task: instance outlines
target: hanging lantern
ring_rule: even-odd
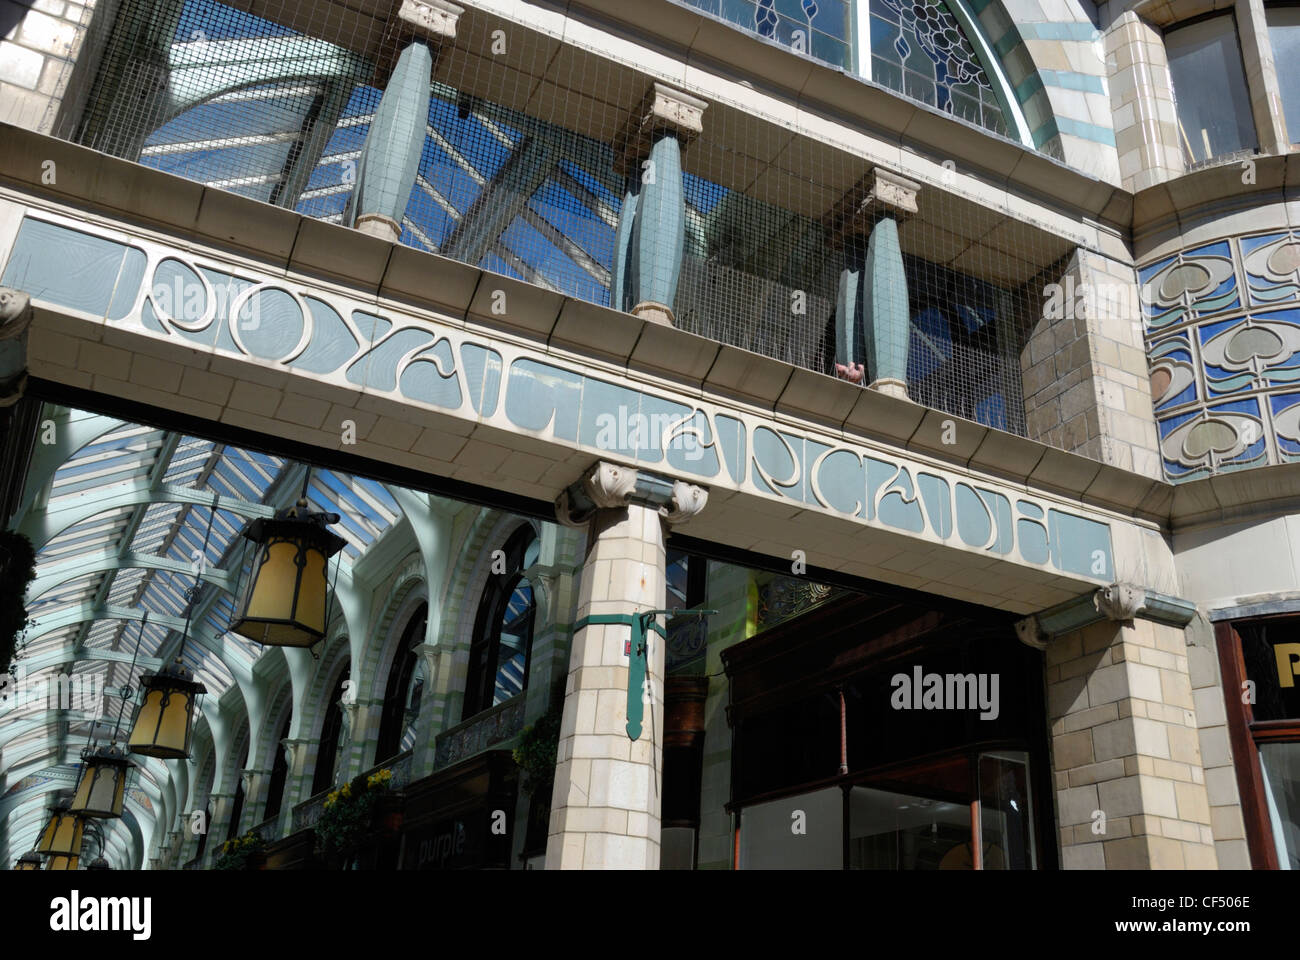
[[[81,849],[84,823],[81,818],[70,811],[66,800],[50,808],[51,817],[41,837],[36,849],[39,854],[50,856],[78,856]]]
[[[88,864],[86,868],[88,870],[100,871],[111,870],[111,865],[103,856],[99,856]]]
[[[127,746],[130,752],[165,759],[184,759],[189,757],[196,694],[206,693],[206,689],[179,660],[155,673],[143,676],[140,682],[144,695],[137,711]]]
[[[88,748],[82,752],[83,768],[76,792],[71,804],[71,811],[84,817],[107,818],[121,817],[128,774],[133,765],[127,758],[125,752],[115,745],[108,745],[95,750]]]
[[[42,863],[41,857],[34,851],[30,851],[21,856],[15,863],[14,869],[19,871],[28,870],[40,870]]]
[[[324,638],[326,629],[328,560],[347,544],[342,538],[326,529],[326,524],[339,522],[339,514],[310,512],[304,496],[295,507],[280,513],[273,519],[259,519],[250,524],[243,536],[258,545],[249,582],[231,631],[261,644],[288,647],[310,647]]]
[[[75,855],[66,855],[61,854],[50,857],[46,865],[46,870],[74,870],[78,869],[79,857]]]

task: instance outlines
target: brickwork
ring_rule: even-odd
[[[1215,869],[1218,864],[1184,631],[1140,619],[1123,623],[1102,621],[1048,643],[1046,658],[1054,786],[1063,865],[1067,869]]]
[[[13,0],[0,0],[0,26],[8,30],[0,41],[0,120],[45,133],[53,132],[61,105],[69,95],[74,73],[73,65],[81,54],[97,2],[109,12],[117,5],[115,0],[86,0],[82,3],[59,0],[33,0],[29,3],[17,3]]]
[[[1128,305],[1136,303],[1136,278],[1132,268],[1093,253],[1076,251],[1056,289],[1044,288],[1044,316],[1038,322],[1021,356],[1028,435],[1051,445],[1151,477],[1161,476],[1146,356],[1140,326]]]
[[[1198,725],[1201,754],[1210,809],[1211,824],[1219,867],[1223,869],[1250,869],[1251,865],[1228,731],[1225,697],[1212,624],[1199,617],[1187,627],[1189,672]]]

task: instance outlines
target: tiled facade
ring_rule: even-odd
[[[934,84],[949,112],[855,74],[847,4],[803,5],[814,48],[795,46],[798,23],[769,3],[589,2],[597,13],[508,0],[329,5],[329,18],[258,3],[252,13],[337,50],[365,81],[320,95],[324,128],[285,151],[319,152],[305,172],[286,159],[281,186],[308,199],[236,194],[257,176],[184,178],[163,171],[184,142],[149,143],[159,117],[112,118],[96,79],[123,2],[0,4],[0,283],[36,306],[0,314],[0,386],[24,372],[44,386],[234,432],[472,492],[472,503],[403,489],[399,525],[349,569],[320,658],[272,655],[246,663],[208,632],[199,639],[232,678],[203,712],[192,761],[149,774],[129,855],[136,865],[182,866],[199,851],[185,818],[210,807],[214,835],[254,828],[283,840],[321,816],[316,782],[335,686],[348,674],[335,783],[373,766],[402,627],[427,602],[427,632],[413,648],[423,680],[402,786],[519,742],[524,731],[558,710],[562,718],[544,855],[516,828],[511,865],[563,869],[659,868],[667,645],[648,635],[643,734],[630,740],[631,615],[664,607],[673,529],[719,551],[814,567],[880,592],[901,588],[1019,618],[1020,639],[1043,652],[1056,850],[1063,869],[1233,869],[1253,864],[1243,758],[1230,749],[1236,690],[1226,690],[1214,623],[1300,612],[1300,395],[1293,390],[1300,342],[1300,169],[1280,109],[1279,74],[1260,1],[1090,4],[1087,0],[959,0],[936,9],[967,34]],[[1162,32],[1212,9],[1234,11],[1259,151],[1189,169]],[[703,717],[696,869],[730,869],[737,861],[729,682],[721,654],[755,635],[754,571],[709,560]],[[525,569],[537,608],[525,689],[515,701],[467,711],[480,610],[498,549],[522,521],[537,529],[538,555]],[[74,761],[52,753],[47,777],[34,759],[0,784],[0,814],[26,817],[3,841],[30,832],[39,797],[64,783]],[[665,419],[669,434],[608,441],[600,425],[631,413]],[[273,322],[247,328],[218,291],[250,288]],[[41,547],[63,531],[29,497],[15,516]],[[201,287],[200,324],[160,305],[171,283]],[[951,117],[964,83],[1006,127]],[[288,763],[279,815],[264,816],[278,754]],[[76,142],[89,119],[135,150]],[[545,804],[521,792],[509,816],[518,829]],[[297,135],[280,130],[250,135],[275,144]],[[234,83],[214,99],[257,95]],[[520,521],[507,501],[548,519]],[[84,504],[57,522],[95,518]]]

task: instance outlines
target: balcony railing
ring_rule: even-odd
[[[295,833],[315,826],[320,817],[326,797],[337,787],[331,787],[305,800],[294,807],[291,820],[292,825],[291,833]],[[376,765],[358,775],[354,780],[366,778],[383,769],[388,769],[393,773],[389,786],[392,791],[402,790],[410,783],[412,756],[411,752],[407,751],[389,760]]]
[[[344,217],[364,143],[382,94],[375,65],[389,56],[376,35],[359,36],[345,13],[334,27],[310,15],[308,0],[276,4],[278,24],[208,0],[125,0],[117,19],[97,21],[106,52],[77,138],[88,145],[199,181],[337,223]],[[602,305],[610,305],[617,235],[627,182],[616,170],[620,140],[651,82],[634,67],[576,47],[554,57],[553,40],[522,28],[510,31],[508,56],[485,53],[493,21],[470,7],[436,59],[426,133],[415,183],[400,224],[402,243]],[[823,142],[759,120],[743,106],[714,101],[704,111],[704,132],[682,153],[686,248],[672,308],[678,328],[820,373],[834,373],[836,292],[846,254],[836,211],[859,188],[872,164]],[[919,214],[900,228],[911,322],[906,379],[913,400],[1014,432],[1025,432],[1019,356],[1042,307],[1037,276],[1073,245],[926,187]],[[317,34],[306,38],[283,24],[305,25]]]
[[[435,749],[435,768],[441,768],[475,755],[518,734],[523,729],[526,701],[525,694],[519,694],[445,731],[437,737]]]

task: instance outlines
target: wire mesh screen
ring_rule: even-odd
[[[124,0],[116,17],[95,22],[104,56],[77,138],[86,145],[335,223],[342,220],[388,72],[411,35],[396,28],[395,6],[288,1],[239,4],[253,13],[209,0]],[[616,239],[631,175],[620,150],[653,81],[635,65],[467,8],[450,39],[436,51],[426,137],[401,224],[401,242],[595,303],[628,309],[613,297]],[[860,189],[871,165],[845,150],[756,117],[750,108],[712,99],[703,112],[703,132],[681,150],[686,242],[671,308],[679,328],[822,373],[835,373],[834,324],[837,290],[849,245],[867,241],[832,228],[831,214]],[[910,396],[918,402],[1014,432],[1026,431],[1019,358],[1041,303],[1039,274],[1068,251],[1068,245],[930,186],[919,191],[919,213],[900,225],[911,321],[907,379]]]

